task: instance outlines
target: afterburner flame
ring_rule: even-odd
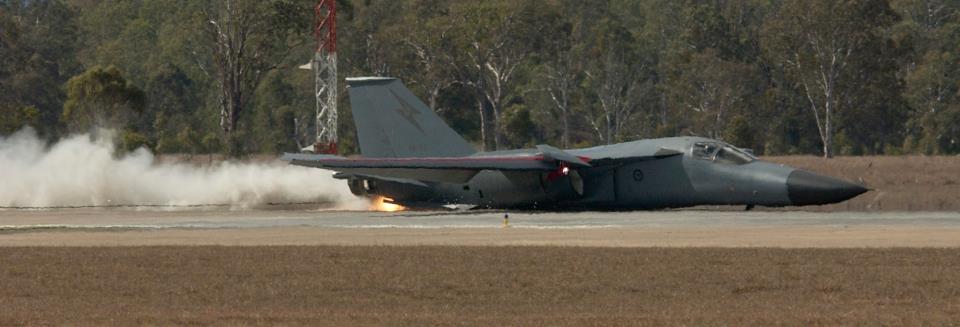
[[[401,211],[407,209],[400,205],[389,203],[393,201],[393,199],[388,198],[381,196],[377,196],[372,200],[370,210],[377,211],[390,212]]]

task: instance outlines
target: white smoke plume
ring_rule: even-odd
[[[115,144],[108,138],[93,139],[88,135],[77,135],[65,138],[49,146],[30,128],[25,128],[7,137],[0,136],[0,207],[114,206],[119,205],[165,206],[224,205],[243,208],[270,203],[290,203],[311,202],[330,203],[327,207],[357,208],[358,197],[351,195],[345,182],[333,179],[329,171],[287,165],[283,162],[255,163],[222,162],[209,165],[158,162],[149,150],[141,149],[120,157],[115,156]]]

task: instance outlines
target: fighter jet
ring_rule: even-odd
[[[539,145],[532,149],[479,152],[394,77],[347,78],[348,89],[361,155],[356,157],[315,154],[287,153],[281,158],[291,164],[335,171],[334,177],[345,180],[354,194],[367,197],[381,196],[396,204],[416,208],[437,208],[448,205],[463,205],[484,208],[512,208],[556,210],[639,210],[688,207],[702,205],[744,205],[748,209],[758,206],[780,207],[829,204],[844,201],[867,191],[862,185],[758,159],[749,151],[718,140],[696,137],[679,137],[650,139],[579,149],[561,149],[548,145]]]

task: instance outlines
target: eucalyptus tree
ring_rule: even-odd
[[[960,71],[960,2],[944,0],[901,0],[893,2],[893,6],[904,18],[894,29],[894,33],[900,42],[913,44],[913,52],[902,66],[905,76],[905,85],[904,96],[913,110],[905,125],[908,133],[904,146],[906,151],[934,154],[960,153],[960,104],[960,82],[956,77]]]
[[[481,122],[481,139],[484,149],[491,147],[497,149],[501,146],[503,134],[500,124],[500,116],[513,89],[519,72],[528,62],[534,50],[543,39],[543,25],[537,23],[543,1],[530,1],[518,2],[501,0],[501,1],[467,2],[455,3],[451,5],[450,17],[454,18],[453,22],[459,54],[451,57],[451,67],[457,74],[462,82],[475,90],[477,108]]]
[[[593,29],[594,37],[587,45],[589,54],[585,57],[584,72],[586,77],[583,85],[595,100],[595,105],[583,108],[583,113],[587,118],[600,143],[609,144],[619,142],[623,136],[624,128],[638,109],[651,83],[649,73],[654,68],[649,56],[640,55],[644,49],[640,48],[640,43],[624,26],[617,16],[610,16],[600,20]]]
[[[285,55],[289,52],[291,35],[305,34],[303,26],[308,26],[312,17],[305,7],[283,0],[262,1],[250,0],[223,0],[210,3],[202,8],[201,24],[205,31],[206,42],[212,68],[210,73],[216,82],[217,97],[220,110],[219,123],[227,141],[228,151],[231,156],[239,156],[242,152],[242,146],[236,136],[241,115],[248,105],[253,91],[267,71],[277,68]]]
[[[33,124],[42,134],[56,135],[60,128],[59,120],[62,110],[64,98],[62,86],[68,79],[81,70],[76,57],[78,33],[74,14],[67,5],[58,1],[0,1],[0,125],[5,125],[7,131],[19,128],[26,124]]]
[[[126,128],[133,116],[142,113],[145,103],[145,96],[143,91],[124,78],[119,69],[114,66],[94,66],[83,73],[72,78],[66,83],[67,97],[63,110],[63,120],[73,132],[83,132],[92,131],[96,128]]]
[[[584,51],[583,41],[586,36],[585,16],[581,15],[571,16],[561,16],[558,11],[549,17],[550,30],[553,31],[552,36],[547,39],[540,54],[539,63],[535,79],[539,82],[533,83],[537,91],[546,92],[552,104],[547,111],[559,121],[560,147],[566,147],[570,146],[571,120],[575,119],[575,99],[581,91],[580,87],[584,77],[582,56]],[[561,2],[553,5],[550,9],[555,9],[561,6],[573,4]]]
[[[762,38],[765,51],[773,63],[787,71],[791,81],[799,85],[808,103],[810,112],[814,118],[822,145],[823,156],[830,159],[834,154],[834,135],[837,130],[838,112],[851,109],[856,93],[863,88],[858,79],[860,72],[857,61],[869,55],[868,47],[884,36],[884,29],[892,25],[898,17],[884,0],[790,0],[784,2],[776,13],[767,19]]]

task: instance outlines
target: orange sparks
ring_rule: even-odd
[[[400,205],[392,203],[394,199],[378,196],[372,199],[370,210],[377,211],[390,212],[401,211],[407,209]]]

